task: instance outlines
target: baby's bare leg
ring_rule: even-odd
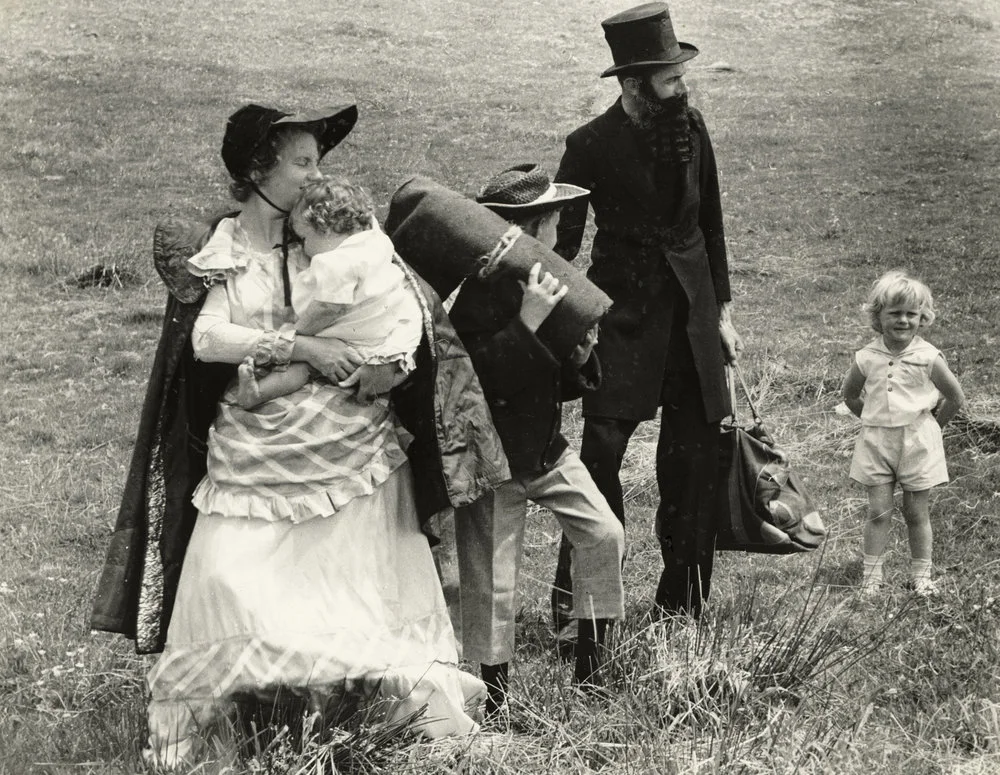
[[[237,401],[244,409],[250,409],[278,397],[291,394],[308,383],[310,377],[308,366],[303,363],[296,363],[289,366],[287,370],[268,374],[258,379],[254,378],[252,360],[248,368],[249,374],[248,379],[244,379],[244,367],[248,365],[246,360],[239,370],[240,383],[237,397]]]

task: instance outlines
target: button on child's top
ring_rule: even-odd
[[[855,359],[859,369],[865,378],[864,403],[861,419],[864,425],[888,427],[908,426],[924,412],[929,412],[938,402],[940,395],[929,377],[935,360],[941,355],[939,350],[916,335],[906,349],[900,353],[890,353],[880,336],[855,354]]]

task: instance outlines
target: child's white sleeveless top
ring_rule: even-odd
[[[941,356],[940,350],[916,335],[904,351],[896,354],[889,351],[879,336],[855,354],[855,362],[865,378],[863,411],[861,417],[863,425],[886,427],[908,426],[922,414],[931,411],[941,397],[931,380],[931,370],[936,359]]]

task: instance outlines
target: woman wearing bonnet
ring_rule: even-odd
[[[484,689],[479,679],[458,669],[455,640],[422,522],[434,509],[474,499],[509,476],[477,383],[460,358],[435,358],[435,350],[456,338],[443,324],[439,300],[405,265],[415,315],[426,322],[415,373],[407,379],[395,363],[362,366],[358,353],[344,343],[296,334],[289,295],[293,278],[309,264],[285,219],[305,185],[319,178],[319,160],[352,130],[358,112],[353,105],[300,115],[248,104],[229,117],[221,151],[241,210],[195,241],[176,224],[161,226],[154,246],[160,272],[172,292],[122,505],[94,608],[93,627],[133,636],[140,653],[164,652],[148,675],[150,759],[164,766],[195,760],[204,754],[207,730],[232,712],[235,700],[248,695],[266,700],[285,688],[307,695],[314,710],[323,711],[348,691],[367,700],[387,699],[387,717],[399,720],[422,710],[418,730],[431,737],[472,732]],[[305,362],[326,377],[248,411],[219,397],[247,356],[263,367]],[[485,436],[477,457],[444,455],[450,419],[472,417]],[[427,406],[409,426],[416,436],[409,458],[438,463],[433,475],[420,474],[417,492],[406,449],[412,438],[393,411],[396,404],[408,412]],[[371,400],[406,380],[388,402]],[[188,257],[185,270],[178,270],[177,256]]]

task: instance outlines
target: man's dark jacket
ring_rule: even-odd
[[[568,445],[561,433],[562,402],[576,399],[600,384],[600,367],[594,354],[582,367],[559,361],[546,343],[546,327],[544,323],[535,334],[520,321],[519,313],[523,292],[516,278],[506,274],[487,281],[471,276],[466,279],[449,314],[456,329],[470,355],[485,394],[494,423],[513,473],[527,475],[540,474],[551,469]]]
[[[191,502],[192,492],[206,472],[206,438],[224,388],[235,373],[234,365],[199,362],[194,358],[189,336],[204,299],[205,287],[185,269],[184,261],[207,241],[212,226],[174,218],[159,225],[154,236],[154,257],[169,292],[162,330],[140,418],[140,424],[120,508],[96,594],[91,619],[92,629],[121,633],[135,640],[138,653],[156,653],[163,649],[184,556],[197,514]],[[393,392],[393,406],[400,419],[415,438],[408,451],[414,475],[417,507],[422,523],[446,506],[466,505],[511,477],[469,358],[433,291],[403,263],[399,262],[424,311],[425,335],[417,352],[417,371]]]
[[[635,129],[631,125],[619,99],[608,111],[571,133],[555,180],[590,189],[596,227],[588,277],[615,301],[602,323],[597,351],[604,376],[600,389],[583,397],[584,414],[642,421],[654,417],[659,404],[674,313],[669,285],[678,281],[689,304],[687,331],[708,422],[720,420],[729,413],[719,326],[719,304],[731,299],[717,169],[713,149],[701,113],[690,108],[690,126],[694,134],[693,159],[673,177],[669,191],[656,184],[652,160],[640,150]],[[569,261],[578,254],[586,225],[587,199],[564,207],[560,218],[556,251]]]

